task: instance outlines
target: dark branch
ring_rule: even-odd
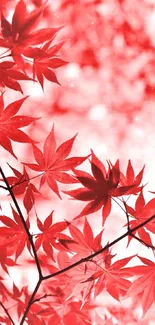
[[[39,279],[33,292],[30,298],[24,313],[20,322],[19,325],[23,325],[24,322],[29,312],[31,305],[36,302],[48,296],[47,294],[37,299],[34,299],[37,292],[42,282],[43,281],[59,275],[64,273],[73,268],[83,263],[93,259],[96,255],[97,256],[117,243],[123,239],[128,236],[131,236],[138,240],[142,243],[146,245],[144,242],[133,234],[134,232],[143,227],[155,218],[155,215],[153,215],[149,218],[137,226],[131,229],[130,230],[129,223],[129,216],[127,216],[128,224],[128,230],[127,232],[110,243],[106,245],[101,249],[86,257],[72,264],[67,267],[47,276],[43,276],[42,273],[40,265],[34,243],[33,242],[33,235],[31,235],[21,211],[12,189],[9,184],[2,169],[3,168],[0,168],[0,172],[7,187],[6,189],[8,190],[11,196],[17,210],[21,218],[25,231],[26,232],[30,242],[34,255],[39,275]],[[11,321],[13,325],[15,325],[8,312],[1,302],[0,304],[5,311]],[[120,206],[122,210],[126,213],[126,211]],[[147,245],[147,247],[151,247],[149,246]]]
[[[25,311],[19,324],[20,325],[22,325],[24,322],[31,306],[33,304],[34,298],[39,288],[42,281],[42,279],[39,279],[39,280],[34,290],[28,303]]]
[[[48,297],[51,297],[53,295],[51,294],[45,294],[39,298],[36,299],[32,301],[31,305],[35,303],[35,302],[39,302],[39,301]]]
[[[12,57],[12,54],[7,54],[9,55],[0,56],[0,60],[1,59],[9,57]],[[7,52],[7,51],[6,50],[6,52]]]
[[[155,215],[153,215],[142,223],[135,227],[129,230],[124,234],[113,241],[105,246],[101,249],[90,255],[84,258],[83,258],[75,263],[74,263],[63,269],[52,274],[48,275],[42,278],[44,279],[42,280],[46,280],[61,274],[68,271],[69,270],[83,263],[88,261],[98,255],[102,253],[129,235],[130,235],[134,232],[143,227],[148,223],[155,218]]]
[[[8,190],[8,188],[2,185],[0,185],[0,189],[1,188],[5,190]]]
[[[5,306],[4,306],[2,302],[0,302],[1,307],[2,307],[9,319],[13,325],[15,325],[14,321],[13,320]]]
[[[8,190],[14,203],[14,204],[19,215],[23,224],[25,231],[29,239],[30,245],[31,245],[35,260],[39,275],[39,279],[42,279],[42,273],[39,261],[33,240],[32,235],[30,233],[25,220],[22,213],[17,201],[13,192],[1,167],[0,168],[0,172],[2,176]]]

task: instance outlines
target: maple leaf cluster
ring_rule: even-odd
[[[136,288],[142,279],[145,287],[150,292],[149,282],[145,282],[145,277],[142,272],[147,273],[146,279],[154,274],[148,269],[155,264],[148,259],[138,256],[145,266],[125,267],[136,255],[112,262],[114,256],[109,249],[103,249],[102,240],[104,229],[95,237],[87,218],[85,218],[83,231],[67,220],[53,223],[53,210],[45,219],[43,223],[36,214],[36,223],[39,233],[32,235],[30,231],[31,225],[30,213],[35,205],[35,197],[40,194],[44,183],[62,200],[57,182],[65,184],[80,184],[84,187],[62,192],[69,195],[76,200],[89,202],[79,214],[74,218],[75,220],[96,212],[102,208],[102,225],[104,225],[111,212],[113,200],[119,199],[124,205],[125,212],[128,217],[125,225],[128,229],[128,244],[138,234],[138,240],[148,247],[154,247],[149,232],[154,233],[154,219],[149,224],[147,221],[155,211],[155,199],[153,198],[146,205],[143,195],[144,185],[141,185],[144,171],[144,166],[136,176],[130,159],[129,159],[125,175],[120,169],[119,159],[114,165],[107,160],[108,170],[92,150],[86,157],[74,157],[68,158],[75,140],[76,135],[57,147],[54,126],[44,141],[42,150],[25,134],[18,129],[34,122],[38,118],[16,115],[26,98],[11,103],[4,110],[3,93],[1,99],[1,121],[2,128],[0,145],[16,158],[10,140],[30,143],[36,163],[29,163],[23,162],[23,173],[8,164],[13,174],[4,178],[3,174],[1,180],[2,188],[7,187],[15,203],[18,196],[22,197],[23,202],[27,215],[26,220],[19,209],[18,214],[12,206],[12,218],[2,213],[0,220],[3,224],[0,228],[0,244],[3,251],[0,258],[1,267],[5,273],[9,274],[9,267],[18,266],[17,260],[24,254],[25,248],[29,249],[28,253],[32,255],[32,243],[40,265],[45,274],[42,279],[50,281],[42,289],[45,297],[55,297],[45,304],[45,308],[41,312],[40,298],[36,298],[36,303],[27,315],[29,324],[36,322],[44,324],[41,314],[48,318],[52,303],[53,316],[48,319],[48,325],[55,319],[55,325],[62,321],[68,325],[72,318],[78,324],[79,316],[84,325],[90,321],[90,315],[86,318],[86,313],[74,316],[76,308],[76,299],[78,299],[78,306],[83,309],[86,303],[90,303],[92,294],[96,297],[105,291],[118,301],[125,297],[137,295],[142,298],[143,315],[147,312],[154,300],[150,297],[149,304],[145,299],[142,287]],[[14,289],[13,298],[17,300],[17,311],[19,320],[24,313],[26,303],[21,302],[20,296],[24,293]],[[76,168],[87,160],[90,164],[92,175],[85,171]],[[125,202],[124,198],[132,195],[137,196],[134,209]],[[3,293],[7,300],[9,294],[2,283]],[[38,189],[34,182],[36,178],[40,178],[40,183]],[[29,175],[27,168],[33,171],[36,175]],[[132,282],[131,278],[137,274],[137,279]],[[141,227],[141,223],[146,223],[145,228]],[[62,316],[62,308],[67,311]],[[59,313],[56,307],[60,304]],[[90,310],[96,307],[90,305]],[[46,275],[47,270],[51,275]],[[72,310],[68,315],[68,309]],[[135,227],[137,231],[132,231]],[[133,219],[130,222],[129,217]]]
[[[60,42],[52,46],[52,43],[58,31],[62,29],[62,27],[36,29],[43,14],[46,4],[46,3],[42,5],[30,12],[27,11],[26,3],[22,0],[20,0],[16,6],[12,18],[11,24],[4,15],[2,9],[1,14],[1,30],[0,47],[7,49],[7,55],[1,57],[11,58],[14,62],[8,61],[0,62],[0,85],[3,87],[7,87],[18,91],[23,92],[18,80],[24,80],[39,81],[40,85],[44,88],[44,78],[52,82],[59,84],[56,76],[54,70],[68,63],[61,59],[57,53],[61,48],[65,42]],[[29,70],[31,70],[33,76],[29,77],[27,74],[27,61]]]

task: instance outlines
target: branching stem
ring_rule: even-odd
[[[73,264],[72,264],[65,268],[50,275],[43,277],[43,280],[46,280],[61,274],[68,271],[69,270],[83,263],[88,261],[98,255],[102,253],[106,250],[108,249],[120,241],[128,236],[142,227],[144,227],[144,226],[155,218],[155,215],[153,215],[142,223],[133,228],[129,230],[125,233],[110,243],[106,245],[101,249],[90,255],[86,257],[81,259]]]
[[[30,244],[34,255],[35,260],[39,275],[39,279],[42,279],[42,273],[39,261],[35,247],[31,233],[30,233],[25,220],[21,210],[16,199],[14,194],[11,188],[3,171],[1,167],[0,168],[0,174],[1,174],[4,181],[12,199],[23,224],[25,231],[29,239]]]
[[[52,274],[46,275],[48,276],[43,276],[40,264],[35,247],[34,243],[33,242],[33,235],[30,233],[20,208],[13,192],[12,188],[9,184],[1,167],[0,168],[0,173],[6,185],[7,186],[3,188],[8,190],[23,224],[26,233],[29,239],[30,243],[34,256],[39,276],[39,279],[33,292],[30,298],[24,313],[19,324],[19,325],[23,325],[24,321],[25,321],[30,309],[32,304],[51,295],[45,294],[45,295],[35,299],[35,297],[42,282],[62,274],[75,267],[83,263],[87,262],[105,251],[120,241],[128,236],[132,236],[143,244],[154,249],[154,247],[146,244],[140,239],[134,235],[134,232],[143,227],[155,218],[155,215],[153,215],[149,218],[140,224],[133,228],[129,228],[129,217],[127,213],[123,207],[114,199],[113,199],[120,207],[126,214],[128,223],[128,231],[116,239],[109,243],[99,250],[76,262],[70,265],[65,268],[58,271]],[[12,323],[14,325],[16,325],[15,324],[10,315],[8,311],[0,301],[0,304],[3,309]]]

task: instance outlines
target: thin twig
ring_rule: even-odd
[[[37,283],[35,288],[28,303],[25,311],[19,324],[20,325],[22,325],[24,322],[31,306],[33,303],[34,298],[39,288],[42,281],[42,277]]]
[[[1,59],[9,57],[12,57],[12,54],[8,54],[10,55],[0,56],[0,60]]]
[[[0,58],[2,58],[2,56],[5,56],[3,55],[10,51],[10,49],[7,49],[5,52],[1,53]],[[10,52],[10,54],[11,54],[11,53]]]
[[[9,313],[5,306],[4,306],[2,302],[0,302],[1,307],[2,307],[9,319],[13,325],[15,325],[15,323]]]
[[[138,241],[143,244],[148,248],[150,248],[154,250],[155,248],[153,245],[148,244],[144,241],[135,235],[133,234],[129,235],[134,238]]]
[[[2,169],[3,168],[0,168],[0,172],[3,178],[5,183],[14,203],[17,210],[21,218],[22,223],[29,239],[34,255],[39,275],[39,279],[33,292],[28,303],[26,308],[19,325],[23,325],[24,322],[29,312],[31,305],[36,302],[40,300],[44,297],[48,297],[45,295],[37,299],[34,299],[36,294],[37,293],[40,286],[43,281],[59,275],[64,273],[73,268],[85,262],[87,262],[105,251],[123,239],[128,236],[134,236],[134,234],[133,233],[144,226],[148,223],[155,218],[155,215],[153,215],[149,218],[137,226],[131,229],[128,226],[128,231],[110,243],[106,245],[101,249],[90,255],[70,265],[65,268],[58,271],[52,274],[46,275],[48,276],[43,276],[42,273],[40,265],[33,241],[32,236],[30,233],[26,223],[19,206],[17,201],[4,173]],[[126,212],[115,199],[113,200],[120,206],[122,210],[126,213]],[[12,324],[15,325],[9,314],[8,315],[9,319],[11,320]],[[5,307],[2,306],[5,311]],[[9,312],[7,310],[6,313],[7,313]]]
[[[6,185],[9,192],[16,208],[17,212],[18,212],[24,227],[26,233],[29,239],[30,245],[31,245],[35,260],[39,275],[39,279],[43,278],[42,277],[42,273],[39,261],[35,247],[31,233],[30,233],[25,220],[22,213],[17,201],[13,192],[1,167],[0,168],[0,172]]]
[[[113,198],[115,197],[111,197],[114,202],[121,208],[124,213],[126,213],[125,209],[121,206],[119,202],[118,203],[116,199]]]
[[[84,258],[83,258],[76,262],[61,270],[49,275],[43,277],[43,280],[46,280],[61,274],[68,271],[69,270],[83,263],[88,261],[98,255],[102,253],[106,250],[108,249],[126,237],[137,230],[141,228],[151,221],[155,218],[155,214],[153,215],[142,223],[133,228],[129,230],[121,236],[116,239],[110,243],[106,245],[101,249],[90,255]]]
[[[0,189],[1,188],[5,190],[8,190],[8,188],[2,185],[0,185]]]
[[[45,294],[39,298],[36,299],[32,301],[31,305],[36,302],[38,302],[43,299],[49,297],[53,296],[51,295],[53,294]]]
[[[43,281],[51,278],[64,273],[73,268],[83,263],[88,261],[96,256],[97,256],[117,243],[129,235],[130,235],[137,230],[144,226],[155,218],[155,215],[153,215],[148,219],[144,221],[144,222],[133,228],[129,230],[124,234],[116,239],[110,243],[106,245],[101,249],[90,255],[84,258],[83,258],[75,263],[74,263],[63,269],[52,274],[45,276],[40,279],[39,280],[35,288],[29,301],[26,309],[19,325],[23,325],[24,322],[32,304],[36,301],[38,300],[36,299],[35,301],[34,298],[42,282]]]

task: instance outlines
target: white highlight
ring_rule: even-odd
[[[27,89],[30,96],[33,97],[37,97],[35,98],[42,96],[43,96],[43,91],[39,83],[31,83],[31,86],[26,87],[29,89]]]
[[[79,78],[80,74],[80,69],[78,65],[73,63],[69,64],[68,65],[66,68],[65,73],[67,77],[67,78],[71,79],[75,79]]]
[[[105,118],[105,117],[107,113],[107,107],[105,105],[101,104],[96,104],[98,105],[95,105],[90,109],[88,113],[90,121],[91,120],[99,120]]]

